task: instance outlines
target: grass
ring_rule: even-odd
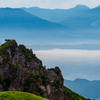
[[[4,92],[0,92],[0,100],[49,100],[44,98],[43,98],[39,96],[37,96],[33,94],[25,92],[13,91],[6,91]]]
[[[76,93],[72,91],[66,87],[64,85],[64,88],[66,92],[66,96],[68,100],[92,100],[88,98],[85,98]]]

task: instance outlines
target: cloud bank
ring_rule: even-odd
[[[48,67],[46,68],[51,68],[57,66],[59,66],[63,74],[65,79],[72,80],[76,79],[77,78],[84,78],[90,80],[100,80],[100,76],[99,72],[100,68],[100,51],[98,50],[76,50],[70,49],[72,50],[68,49],[63,50],[61,49],[54,49],[50,50],[43,50],[33,51],[37,56],[39,58],[43,61],[43,65],[45,65]]]

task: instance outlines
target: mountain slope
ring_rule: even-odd
[[[99,23],[94,25],[94,22],[98,21],[100,17],[99,11],[100,9],[99,7],[97,7],[93,9],[88,9],[84,11],[78,12],[78,10],[75,14],[73,11],[73,15],[72,15],[68,17],[66,15],[66,19],[64,19],[64,20],[60,22],[60,24],[67,25],[77,28],[88,28],[86,29],[91,28],[99,28],[100,27]]]
[[[56,23],[50,22],[46,20],[44,20],[33,15],[21,9],[13,8],[0,8],[0,33],[1,33],[0,35],[3,41],[6,38],[12,39],[16,39],[17,41],[21,41],[22,43],[22,40],[30,45],[30,44],[39,42],[39,44],[44,43],[46,43],[48,41],[52,42],[52,37],[54,41],[56,37],[60,37],[65,33],[62,33],[62,30],[67,29],[66,26],[61,25]],[[29,42],[26,42],[27,41]]]
[[[16,39],[18,41],[22,42],[23,39],[24,43],[26,42],[26,44],[28,43],[29,45],[33,43],[46,43],[47,41],[51,42],[53,37],[53,39],[54,41],[56,37],[61,37],[63,35],[62,30],[65,29],[65,30],[67,29],[66,26],[61,25],[56,23],[50,22],[46,20],[44,20],[33,15],[21,9],[13,8],[0,8],[0,34],[1,32],[0,36],[2,37],[0,37],[3,41],[6,38],[12,39]]]
[[[3,28],[1,27],[6,28],[15,28],[19,29],[17,28],[24,29],[53,29],[58,28],[62,28],[65,27],[59,24],[53,23],[39,18],[33,15],[32,15],[29,13],[21,9],[17,9],[16,7],[16,9],[10,8],[0,8],[0,28]]]
[[[83,79],[77,79],[73,81],[65,80],[64,85],[66,86],[75,92],[85,97],[96,99],[100,97],[100,93],[99,95],[100,91],[100,81],[90,81]]]
[[[67,98],[65,96],[65,92],[63,84],[63,77],[59,68],[57,67],[50,69],[47,70],[42,64],[42,61],[36,57],[33,53],[31,49],[30,50],[25,47],[24,45],[20,45],[18,46],[15,40],[6,40],[7,42],[1,45],[0,48],[0,91],[20,91],[29,92],[45,98],[47,98],[50,100],[67,100]]]
[[[64,87],[64,88],[66,92],[66,96],[68,99],[69,100],[89,100],[91,99],[87,99],[83,97],[72,91],[66,87]]]

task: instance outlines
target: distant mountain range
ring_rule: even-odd
[[[58,45],[62,42],[74,41],[88,39],[86,40],[93,39],[99,39],[100,36],[99,31],[100,22],[99,20],[100,16],[99,12],[100,6],[97,7],[93,9],[91,9],[88,7],[84,5],[78,5],[73,8],[65,10],[66,9],[53,9],[55,10],[48,9],[44,9],[36,7],[26,8],[0,8],[0,34],[3,41],[5,38],[13,39],[13,38],[17,40],[18,41],[24,39],[24,41],[28,40],[27,44],[30,40],[30,43],[29,44],[33,43],[42,44],[46,43],[47,46],[49,42],[52,46],[52,44],[58,43]]]
[[[33,15],[21,9],[14,8],[16,9],[10,8],[0,8],[0,27],[2,27],[6,28],[4,27],[9,28],[22,28],[27,29],[25,28],[29,29],[27,28],[32,29],[52,29],[61,28],[65,26],[56,23],[50,22],[46,20],[44,20],[35,16],[36,15]]]
[[[22,8],[22,9],[28,12],[41,18],[44,19],[48,20],[52,22],[58,22],[62,21],[73,14],[76,12],[87,11],[85,10],[91,9],[84,5],[78,5],[73,8],[65,10],[67,9],[52,9],[54,10],[50,9],[45,9],[36,7],[24,8],[26,7]]]
[[[54,36],[54,38],[58,36],[58,37],[62,35],[62,32],[60,31],[67,29],[67,27],[63,25],[61,25],[57,23],[51,22],[40,18],[25,11],[21,9],[17,8],[0,8],[0,31],[1,35],[0,37],[4,39],[6,38],[10,39],[14,39],[12,38],[19,40],[19,38],[21,43],[22,38],[25,42],[26,40],[28,41],[27,44],[30,40],[30,42],[35,42],[37,41],[37,43],[39,38],[39,43],[42,43],[43,43],[44,39],[45,41],[50,40],[52,40],[47,38],[52,38],[50,37]],[[45,38],[46,37],[47,40],[45,40]],[[28,43],[30,44],[32,43]],[[41,42],[40,41],[41,39]]]
[[[65,80],[64,81],[64,85],[72,90],[77,93],[85,97],[92,98],[92,99],[96,99],[97,100],[97,98],[100,98],[100,81],[91,81],[84,79],[77,79],[73,81]]]
[[[65,10],[67,9],[53,9],[55,10],[48,9],[44,9],[36,7],[26,8],[21,8],[24,10],[30,13],[43,19],[48,20],[52,22],[54,22],[68,26],[75,28],[87,28],[85,29],[92,28],[99,28],[100,26],[100,15],[99,10],[100,12],[100,6],[97,7],[93,9],[91,9],[88,7],[84,5],[78,5],[73,8]]]

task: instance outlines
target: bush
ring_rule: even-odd
[[[58,89],[59,89],[59,88],[61,85],[60,81],[59,81],[55,79],[53,85],[54,83],[55,88]]]
[[[31,60],[36,58],[35,55],[31,54],[30,51],[31,50],[25,49],[27,48],[23,45],[19,45],[18,48],[19,48],[19,52],[22,52],[24,55],[27,61],[30,62]]]
[[[43,97],[44,97],[43,92],[43,91],[39,86],[37,83],[35,86],[35,91],[39,92],[39,94]]]

